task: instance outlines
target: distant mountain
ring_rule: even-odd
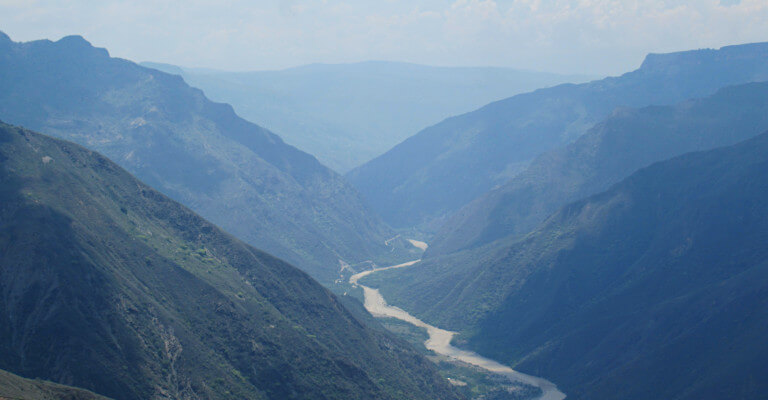
[[[707,96],[722,87],[743,83],[768,80],[768,43],[725,47],[718,50],[700,50],[660,55],[650,54],[638,70],[616,77],[579,85],[564,85],[519,95],[490,104],[476,111],[448,119],[420,132],[381,156],[350,172],[346,175],[390,225],[397,228],[410,227],[431,222],[455,211],[474,199],[525,170],[531,160],[542,153],[568,144],[619,107],[636,107],[673,104],[690,98]]]
[[[237,116],[229,105],[210,102],[198,89],[191,88],[179,77],[110,57],[106,50],[93,47],[81,37],[71,36],[55,42],[45,40],[16,44],[6,36],[0,34],[0,119],[73,141],[103,153],[144,181],[253,245],[299,266],[326,283],[337,277],[341,259],[351,264],[373,259],[388,262],[402,259],[392,245],[412,246],[394,241],[388,247],[384,242],[395,235],[379,219],[371,215],[353,186],[309,155],[285,144],[278,136]]]
[[[23,376],[41,378],[87,389],[118,399],[350,399],[457,398],[447,382],[439,376],[431,363],[402,342],[365,326],[341,305],[338,299],[303,272],[228,235],[184,207],[143,184],[103,156],[74,144],[3,124],[0,128],[0,327],[0,368]]]
[[[622,109],[598,124],[569,146],[538,156],[527,169],[500,187],[474,201],[453,215],[441,228],[430,244],[430,256],[449,253],[485,244],[509,235],[525,235],[558,209],[568,203],[602,191],[641,168],[656,162],[691,151],[706,150],[739,142],[768,130],[768,83],[753,83],[723,89],[705,99],[685,101],[674,106],[655,106],[639,109]]]
[[[240,115],[278,133],[289,143],[315,156],[322,162],[339,172],[346,172],[381,154],[423,128],[452,115],[470,111],[490,102],[524,92],[565,82],[584,82],[587,78],[575,75],[562,75],[502,68],[435,67],[395,62],[364,62],[349,64],[316,64],[276,71],[232,72],[187,68],[155,63],[141,64],[182,76],[190,85],[202,89],[210,99],[231,104]]]
[[[444,286],[430,285],[432,311],[421,315],[431,321],[441,320],[447,328],[463,330],[463,343],[482,354],[514,365],[517,369],[552,379],[573,399],[734,399],[761,398],[768,388],[768,341],[768,246],[768,133],[731,147],[685,155],[644,168],[605,192],[563,207],[523,241],[485,246],[484,258],[452,268],[463,269],[463,275],[445,278],[447,265],[436,261],[396,273],[380,272],[378,279],[389,280],[384,274],[397,275],[387,287],[400,289],[399,284],[412,281],[414,274],[433,277]],[[466,261],[481,253],[477,249],[463,253]]]
[[[52,383],[47,381],[26,379],[5,371],[0,370],[0,399],[4,399],[13,400],[17,399],[24,400],[107,400],[107,398],[100,396],[88,391]]]

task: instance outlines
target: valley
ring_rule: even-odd
[[[202,89],[212,100],[230,104],[245,119],[258,122],[279,135],[288,143],[317,157],[323,164],[340,173],[344,173],[383,153],[423,128],[447,117],[473,110],[492,101],[539,88],[567,82],[584,82],[592,78],[581,75],[562,75],[504,68],[438,67],[396,62],[369,61],[349,64],[313,64],[281,70],[236,72],[181,67],[154,63],[140,63],[145,66],[183,77],[190,85]],[[269,96],[254,96],[254,93],[269,93]]]
[[[439,2],[289,0],[266,6],[258,2],[193,2],[186,4],[74,0],[62,3],[0,1],[0,400],[755,400],[768,392],[768,99],[768,2],[755,0],[625,2],[456,0]]]
[[[647,399],[650,392],[671,399],[757,399],[766,371],[765,317],[768,268],[765,240],[768,235],[766,168],[768,164],[768,132],[734,145],[685,154],[641,169],[608,190],[564,206],[523,239],[509,239],[467,251],[453,257],[424,258],[417,267],[382,270],[364,277],[362,284],[379,289],[380,293],[421,320],[459,332],[458,343],[480,354],[554,380],[572,399]],[[705,363],[703,359],[725,361]]]
[[[537,400],[562,400],[567,396],[558,390],[556,386],[545,379],[521,373],[509,367],[471,351],[460,349],[450,344],[456,333],[426,323],[398,307],[389,305],[378,290],[358,283],[360,279],[380,271],[391,270],[409,267],[417,264],[422,260],[415,260],[409,262],[388,267],[378,268],[357,273],[349,277],[349,283],[355,287],[360,287],[363,291],[365,308],[374,316],[378,318],[394,318],[405,322],[415,327],[426,330],[428,337],[424,344],[427,349],[448,359],[478,367],[494,374],[503,376],[511,381],[534,387],[540,390],[540,395],[533,397]],[[426,250],[427,244],[423,242],[411,240],[417,246]]]

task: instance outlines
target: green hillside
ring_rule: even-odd
[[[105,157],[74,144],[3,124],[0,128],[0,318],[0,370],[80,387],[117,399],[413,399],[456,398],[446,382],[438,376],[432,364],[402,342],[366,327],[342,306],[337,298],[301,271],[230,236],[167,197],[141,183]]]
[[[0,370],[0,400],[108,400],[106,397],[100,396],[88,391],[41,380],[26,379],[8,372]]]

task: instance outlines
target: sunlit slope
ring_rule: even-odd
[[[107,400],[107,398],[85,390],[74,388],[45,381],[39,380],[26,379],[8,372],[0,370],[0,399],[19,400]]]
[[[93,47],[80,36],[67,37],[55,42],[44,40],[18,44],[0,34],[0,119],[76,142],[106,155],[143,181],[253,245],[289,261],[327,283],[336,278],[340,258],[351,264],[372,259],[388,262],[398,258],[383,242],[393,235],[378,218],[369,213],[355,189],[341,177],[319,163],[315,158],[284,143],[278,136],[237,116],[229,105],[210,102],[199,90],[190,87],[179,77],[110,57],[106,50]]]

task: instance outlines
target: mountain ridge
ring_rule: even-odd
[[[189,83],[204,90],[213,99],[233,104],[238,113],[250,120],[258,122],[283,136],[287,142],[314,155],[333,169],[342,173],[386,151],[412,133],[446,117],[471,110],[489,102],[509,95],[569,81],[585,81],[583,76],[571,76],[493,67],[439,67],[405,63],[372,61],[340,64],[312,64],[279,70],[230,72],[147,63],[142,64],[180,75]]]
[[[315,277],[327,283],[336,278],[340,259],[352,264],[366,260],[390,262],[409,257],[407,243],[396,242],[397,252],[383,242],[393,235],[390,228],[371,212],[352,185],[308,154],[286,144],[275,134],[238,117],[230,105],[210,102],[200,90],[188,86],[181,77],[142,67],[126,60],[111,58],[106,50],[92,47],[81,37],[68,37],[56,42],[46,40],[24,43],[9,42],[0,55],[0,119],[73,141],[102,152],[148,184],[162,191],[241,238],[312,273]]]
[[[683,55],[652,56],[644,63],[645,67],[621,75],[578,85],[566,84],[518,95],[492,103],[472,112],[449,118],[410,137],[386,153],[346,174],[372,206],[394,228],[420,226],[432,231],[441,219],[524,170],[533,158],[545,152],[568,144],[617,108],[672,104],[689,98],[706,96],[722,87],[746,82],[768,80],[768,42],[712,50],[688,52]],[[685,65],[680,66],[669,63],[681,57]],[[699,62],[690,62],[691,57]]]
[[[449,253],[483,245],[509,235],[523,237],[560,207],[570,202],[600,192],[639,169],[655,162],[691,151],[704,150],[732,144],[758,134],[768,128],[768,83],[751,83],[719,89],[714,95],[699,99],[687,100],[672,106],[651,106],[639,109],[619,109],[570,144],[537,157],[526,170],[499,187],[474,200],[449,218],[434,237],[426,257]]]
[[[106,158],[81,146],[4,124],[0,126],[0,222],[0,264],[0,355],[0,369],[81,387],[119,399],[274,398],[367,398],[398,399],[406,395],[423,398],[456,397],[431,364],[402,342],[365,326],[340,304],[340,300],[305,273],[230,236],[171,199],[140,182]]]

